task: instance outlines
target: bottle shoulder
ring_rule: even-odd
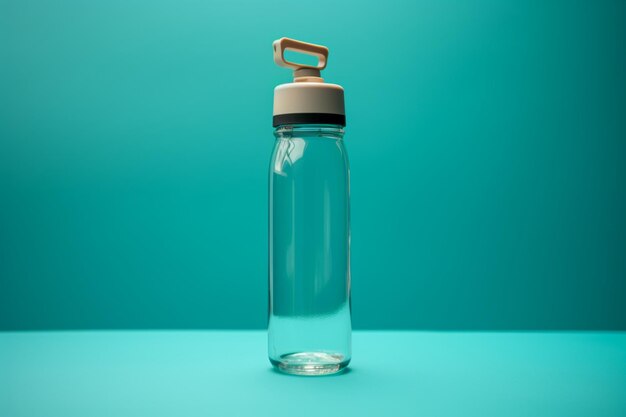
[[[347,152],[342,139],[322,136],[302,137],[277,137],[272,154],[271,163],[273,172],[282,175],[289,173],[293,173],[307,171],[317,171],[334,170],[347,171],[349,167]]]

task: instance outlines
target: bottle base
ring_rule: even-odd
[[[295,375],[308,376],[318,376],[336,374],[342,372],[348,365],[351,359],[345,359],[344,355],[322,352],[299,352],[282,355],[278,360],[270,358],[270,361],[275,368],[284,373]]]

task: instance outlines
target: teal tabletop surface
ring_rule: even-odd
[[[273,371],[266,357],[266,332],[256,331],[68,331],[64,332],[0,332],[0,417],[38,416],[52,417],[127,416],[493,416],[626,416],[626,333],[581,332],[533,333],[358,331],[353,336],[353,360],[348,372],[341,375],[322,377],[300,377],[284,375]]]

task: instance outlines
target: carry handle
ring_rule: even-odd
[[[278,66],[289,68],[294,70],[294,82],[305,81],[324,82],[320,75],[320,71],[326,68],[329,50],[325,46],[304,42],[289,38],[283,37],[273,42],[274,61]],[[286,49],[314,56],[318,58],[318,62],[316,66],[296,63],[286,60],[284,54]]]

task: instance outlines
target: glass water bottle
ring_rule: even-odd
[[[325,47],[282,38],[274,43],[275,60],[281,65],[295,69],[295,82],[278,86],[275,91],[274,122],[276,139],[271,160],[269,182],[269,318],[268,341],[269,359],[274,366],[283,372],[302,375],[325,375],[339,372],[347,366],[351,358],[350,251],[349,164],[343,140],[345,121],[343,106],[343,89],[339,86],[323,83],[319,71],[325,67],[328,51]],[[284,61],[283,52],[285,48],[322,56],[317,67],[309,67]]]

